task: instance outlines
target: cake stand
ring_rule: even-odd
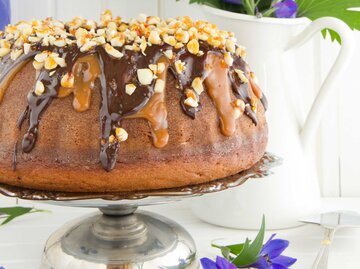
[[[241,185],[249,178],[259,178],[271,174],[270,169],[282,162],[275,156],[267,152],[260,161],[251,168],[238,174],[208,183],[181,188],[177,188],[154,191],[149,191],[118,193],[68,193],[39,191],[4,185],[0,185],[0,193],[12,197],[45,202],[57,205],[76,207],[84,207],[99,208],[100,212],[88,215],[67,223],[50,236],[44,248],[40,269],[148,269],[152,268],[173,269],[194,269],[199,267],[196,257],[196,246],[190,234],[176,222],[152,212],[137,210],[139,206],[151,205],[176,201],[185,198],[198,196],[227,189]]]

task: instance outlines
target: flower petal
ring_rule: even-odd
[[[261,255],[268,255],[270,259],[271,260],[277,257],[288,247],[289,243],[289,241],[280,239],[273,239],[275,240],[271,240],[266,246],[264,246],[261,252]]]
[[[248,267],[260,269],[270,269],[271,267],[271,266],[266,260],[263,256],[260,256],[258,260],[258,261]]]
[[[216,263],[219,269],[236,269],[236,266],[223,257],[217,256],[216,259]]]
[[[293,0],[284,0],[272,6],[276,8],[275,12],[275,16],[278,18],[295,18],[297,13],[298,7],[297,3]]]
[[[297,260],[297,259],[290,257],[281,255],[273,259],[272,260],[273,264],[280,264],[285,266],[288,267],[292,266]]]
[[[240,5],[242,4],[242,0],[224,0],[222,1],[229,4]]]
[[[215,262],[211,260],[208,258],[202,258],[200,261],[201,264],[204,269],[219,269]]]
[[[270,268],[275,269],[287,269],[289,268],[280,264],[272,264],[272,267]]]
[[[3,30],[7,24],[8,25],[10,22],[10,1],[8,0],[1,0],[0,3],[0,30]],[[0,268],[1,269],[1,266]]]
[[[265,253],[262,251],[267,249],[269,244],[273,239],[276,235],[277,234],[272,234],[268,240],[263,246],[261,250],[260,255],[264,255],[263,256],[267,254],[268,253]]]

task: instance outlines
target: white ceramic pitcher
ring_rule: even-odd
[[[312,22],[306,18],[287,19],[269,18],[258,18],[251,16],[229,12],[209,7],[203,6],[206,17],[220,28],[234,31],[240,44],[244,45],[247,50],[247,59],[251,68],[256,74],[269,102],[269,108],[266,114],[269,126],[269,151],[283,158],[283,166],[274,169],[275,174],[264,179],[254,179],[237,188],[219,193],[204,196],[191,203],[191,207],[196,215],[207,222],[223,226],[236,228],[253,229],[258,227],[262,215],[266,214],[267,228],[274,229],[293,227],[299,225],[297,221],[300,217],[318,211],[320,203],[320,193],[316,171],[310,148],[320,120],[326,107],[327,100],[344,73],[349,62],[354,49],[354,37],[349,27],[343,22],[334,18],[322,18]],[[297,63],[291,50],[296,47],[306,42],[315,34],[326,28],[333,29],[339,33],[342,39],[342,48],[335,63],[320,89],[307,116],[302,116],[304,108],[297,91],[307,91],[310,97],[313,93],[308,89],[298,89],[297,79],[310,79],[302,76],[300,72],[296,78],[290,75],[295,69]]]

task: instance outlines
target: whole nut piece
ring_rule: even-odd
[[[192,40],[188,42],[187,47],[188,51],[192,54],[197,55],[199,52],[199,43],[196,39],[192,39]]]
[[[143,85],[150,85],[152,83],[154,75],[152,71],[150,69],[146,68],[142,69],[138,69],[137,71],[137,75],[139,82]]]
[[[154,91],[156,93],[160,93],[164,92],[165,86],[165,81],[161,79],[157,79],[155,84]]]
[[[245,58],[246,56],[246,52],[245,47],[241,46],[237,46],[239,47],[236,49],[236,55],[242,58]]]
[[[62,77],[61,82],[61,86],[65,88],[73,88],[74,86],[75,79],[74,75],[70,73],[67,73]]]
[[[224,54],[224,58],[225,62],[228,66],[232,66],[234,60],[233,59],[230,53],[229,52],[225,52]]]
[[[185,62],[180,61],[182,60],[179,60],[175,61],[175,68],[177,72],[178,73],[180,74],[186,69]]]
[[[187,97],[189,98],[185,99],[184,104],[190,107],[196,108],[199,105],[196,100],[195,100],[191,97]]]
[[[151,44],[159,45],[163,42],[162,41],[158,32],[154,30],[152,32],[151,30],[148,40]]]
[[[116,130],[115,131],[117,140],[120,142],[126,141],[128,138],[128,134],[125,129],[121,128],[116,128]]]
[[[173,57],[173,51],[171,50],[166,50],[165,52],[164,50],[164,55],[169,59],[171,60]]]
[[[117,59],[119,59],[123,57],[123,53],[122,53],[113,47],[109,44],[105,44],[104,47],[105,51],[111,56]]]
[[[15,61],[17,59],[23,54],[23,49],[17,49],[12,51],[10,56],[11,60]]]
[[[235,71],[240,79],[243,83],[248,83],[249,81],[247,77],[245,76],[244,72],[240,69],[235,69]]]
[[[131,95],[133,94],[136,89],[136,86],[133,84],[128,84],[125,86],[125,90],[126,94]]]
[[[5,56],[9,53],[10,53],[10,48],[0,48],[0,57],[4,57]]]
[[[192,83],[192,87],[196,92],[199,96],[204,90],[204,89],[202,81],[200,77],[196,77],[193,81]]]
[[[34,91],[35,95],[40,96],[45,92],[45,88],[44,84],[40,81],[37,81],[35,86],[35,90]]]

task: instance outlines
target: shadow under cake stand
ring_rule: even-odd
[[[99,208],[100,212],[76,219],[66,224],[50,236],[44,248],[40,269],[153,269],[157,268],[166,269],[197,269],[199,265],[196,259],[196,246],[190,234],[176,222],[152,212],[137,210],[139,206],[167,203],[180,200],[184,198],[199,196],[239,186],[250,178],[260,178],[271,174],[271,168],[280,164],[279,158],[267,152],[261,160],[249,169],[238,174],[211,182],[187,187],[160,190],[118,193],[71,193],[38,191],[0,184],[0,193],[7,196],[30,200],[47,202],[56,205],[75,207],[82,207]]]

